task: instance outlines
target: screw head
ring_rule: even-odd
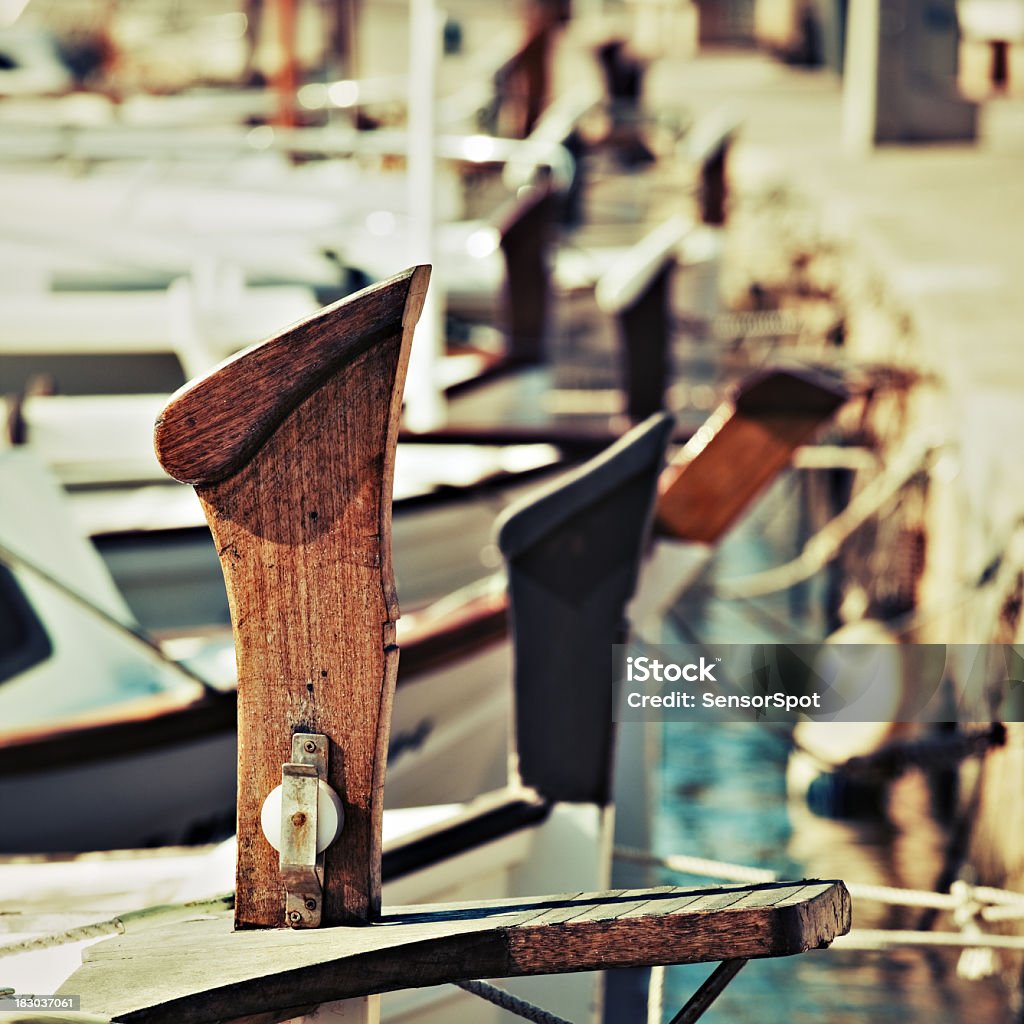
[[[297,810],[291,817],[291,822],[295,828],[301,828],[306,823],[307,817],[305,813]]]
[[[307,753],[315,753],[316,749],[316,743],[311,740],[307,740],[304,744],[304,748]]]
[[[300,912],[293,910],[287,914],[288,920],[291,924],[299,924],[302,920],[302,916]]]

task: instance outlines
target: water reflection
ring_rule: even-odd
[[[941,865],[946,835],[925,810],[928,798],[917,775],[903,779],[889,801],[898,822],[836,822],[816,817],[802,807],[787,803],[784,780],[788,743],[784,735],[753,723],[709,727],[696,723],[669,723],[664,727],[660,809],[656,847],[659,853],[679,853],[775,869],[790,877],[840,878],[868,883],[931,889]],[[708,1023],[795,1024],[812,1021],[839,1024],[927,1021],[931,1024],[1002,1024],[1011,1018],[1007,996],[1001,980],[967,981],[956,977],[957,951],[908,949],[882,952],[816,951],[802,956],[754,962],[742,971],[704,1018]],[[854,900],[854,927],[916,928],[922,911]],[[666,980],[665,1021],[669,1020],[709,972],[707,965],[671,967]],[[705,878],[673,876],[677,884],[702,884]]]
[[[855,882],[934,890],[950,839],[933,811],[935,795],[920,773],[910,772],[888,788],[884,818],[844,823],[815,816],[804,804],[787,800],[785,777],[791,742],[786,728],[766,724],[673,722],[663,725],[655,847],[660,854],[678,853],[776,870],[787,877],[840,878]],[[1012,1018],[1008,993],[999,977],[970,982],[956,976],[959,951],[912,948],[882,952],[816,951],[800,956],[750,963],[702,1019],[711,1024],[798,1024],[809,1022],[893,1024],[920,1021],[930,1024],[1002,1024]],[[675,609],[676,639],[709,642],[789,642],[819,639],[825,631],[820,598],[827,583],[816,580],[797,593],[778,595],[751,608],[723,604],[696,590]],[[791,558],[799,525],[786,512],[795,506],[793,479],[781,481],[721,550],[712,571],[722,578],[746,574]],[[924,911],[854,900],[855,928],[917,928]],[[669,968],[666,980],[664,1020],[669,1021],[711,970],[707,964]],[[679,884],[704,884],[707,879],[674,875],[664,880]],[[936,930],[953,929],[948,917],[937,918]]]

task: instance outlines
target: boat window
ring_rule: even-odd
[[[52,645],[41,623],[19,587],[13,574],[4,566],[0,565],[0,683],[43,661],[52,654]]]

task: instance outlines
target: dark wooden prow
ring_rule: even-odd
[[[552,300],[550,253],[561,198],[548,172],[537,166],[516,196],[501,206],[488,222],[497,235],[504,262],[505,273],[500,300],[496,303],[489,295],[482,305],[478,294],[452,300],[448,309],[470,322],[496,321],[504,336],[504,350],[500,356],[490,358],[486,369],[476,377],[447,388],[448,397],[475,390],[488,382],[525,366],[542,362],[545,357],[545,342]],[[435,437],[437,432],[432,432],[423,436]]]
[[[688,156],[698,173],[698,200],[702,223],[713,226],[721,226],[726,223],[728,200],[728,184],[727,165],[729,152],[739,129],[738,121],[719,111],[701,120],[695,125],[691,135]]]
[[[679,539],[709,543],[717,541],[768,483],[789,462],[796,447],[808,441],[847,398],[840,384],[809,371],[771,370],[747,380],[729,399],[722,403],[673,460],[662,479],[657,507],[657,532]]]
[[[493,134],[505,134],[522,139],[530,135],[547,103],[550,83],[550,56],[558,19],[538,4],[527,19],[525,38],[515,53],[497,69],[493,77],[495,96],[491,128]]]
[[[596,300],[601,310],[614,318],[618,329],[628,414],[633,421],[639,421],[664,408],[666,391],[671,375],[671,334],[670,287],[680,244],[692,225],[683,217],[673,217],[663,223],[628,251],[602,275],[596,290]]]
[[[552,184],[542,178],[536,185],[530,187],[499,214],[497,224],[506,270],[503,304],[503,324],[506,336],[506,357],[511,364],[519,365],[543,362],[545,355],[545,340],[551,303],[550,245],[558,213],[558,195]]]
[[[561,146],[572,159],[571,178],[561,190],[559,205],[559,222],[570,227],[581,223],[583,214],[582,206],[585,190],[585,158],[587,146],[580,128],[580,122],[600,101],[589,85],[581,84],[568,90],[547,106],[526,141],[535,144],[542,153],[555,146]],[[527,161],[523,163],[507,164],[503,173],[503,180],[506,187],[516,192],[524,185],[537,182],[540,175],[553,169],[542,162]]]
[[[515,653],[516,742],[521,780],[549,799],[606,804],[610,799],[613,723],[611,646],[627,641],[626,606],[633,593],[652,515],[656,483],[674,420],[663,414],[634,429],[604,454],[539,496],[535,494],[507,511],[498,522],[498,543],[507,561]]]
[[[636,167],[653,161],[655,157],[644,142],[639,129],[641,117],[641,105],[647,62],[635,55],[624,38],[610,38],[597,47],[595,54],[604,78],[611,124],[606,144],[612,148],[624,167]]]
[[[615,321],[620,340],[620,360],[628,415],[635,424],[661,410],[671,375],[672,316],[670,306],[670,286],[680,244],[693,225],[685,217],[670,217],[620,256],[598,279],[594,293],[599,308]],[[506,263],[505,319],[507,330],[507,357],[486,374],[449,391],[449,395],[471,391],[523,364],[542,362],[551,291],[548,250],[558,199],[545,182],[510,205],[499,224]],[[519,436],[572,448],[572,429],[554,419],[524,434],[505,434],[508,442]],[[614,442],[618,431],[609,426],[586,443],[583,436],[576,435],[577,446],[592,450]],[[501,437],[501,428],[475,432],[474,439],[494,443]],[[445,431],[427,434],[422,439],[440,440]]]
[[[660,475],[655,514],[659,534],[677,540],[715,544],[793,456],[797,447],[808,442],[844,402],[847,394],[837,382],[806,370],[773,370],[760,373],[739,385],[697,432],[693,442],[681,449]],[[499,636],[504,627],[504,596],[490,595],[486,602],[475,601],[431,625],[440,638],[423,643],[426,663],[436,668],[438,657]],[[534,747],[541,766],[552,760],[550,753],[533,742],[523,720],[544,720],[544,702],[559,699],[534,680],[549,678],[544,664],[536,677],[525,666],[535,668],[543,645],[534,645],[523,622],[517,634],[523,669],[517,672],[518,731],[522,747]],[[533,754],[528,748],[520,766],[530,784],[546,793],[550,791],[545,770],[528,768]],[[510,551],[509,577],[516,579],[518,555]],[[403,671],[411,670],[408,648],[403,655]],[[549,625],[543,620],[537,624],[546,637]],[[567,506],[565,526],[574,524]],[[589,770],[580,768],[581,777],[593,777]],[[537,716],[526,710],[536,706]],[[517,513],[509,509],[506,518]]]
[[[391,490],[401,399],[412,333],[424,300],[430,268],[418,267],[332,306],[269,341],[244,351],[172,398],[156,427],[156,452],[170,475],[196,486],[221,559],[234,628],[238,666],[239,777],[236,924],[241,927],[284,925],[284,898],[277,854],[260,832],[261,801],[279,784],[295,732],[324,733],[330,738],[329,781],[344,802],[346,821],[341,838],[327,852],[322,920],[327,924],[366,921],[379,912],[382,792],[397,660],[394,623],[399,614],[391,565]]]

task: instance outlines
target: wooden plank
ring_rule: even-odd
[[[127,1022],[194,1024],[261,1013],[266,1021],[285,1020],[303,1007],[369,993],[468,979],[786,955],[824,946],[850,927],[850,897],[841,882],[805,882],[691,889],[670,888],[499,900],[386,910],[378,922],[366,927],[277,932],[234,931],[226,917],[196,921],[152,933],[114,939],[90,948],[85,965],[66,984],[65,991],[81,994],[83,1009]]]
[[[745,383],[736,395],[722,403],[671,462],[662,479],[655,517],[659,532],[682,540],[713,543],[731,526],[752,500],[790,460],[795,449],[810,439],[845,400],[846,394],[837,383],[805,371],[771,370]]]
[[[325,733],[330,739],[329,782],[344,801],[346,823],[341,837],[326,853],[323,923],[366,921],[379,911],[382,792],[397,662],[394,627],[399,612],[391,566],[391,489],[402,392],[412,332],[423,303],[430,268],[418,267],[328,308],[276,338],[247,350],[173,397],[156,427],[156,448],[163,466],[178,479],[195,484],[221,559],[235,634],[238,669],[239,766],[236,924],[240,927],[273,927],[285,923],[278,855],[265,839],[258,823],[262,801],[280,782],[294,732]]]

